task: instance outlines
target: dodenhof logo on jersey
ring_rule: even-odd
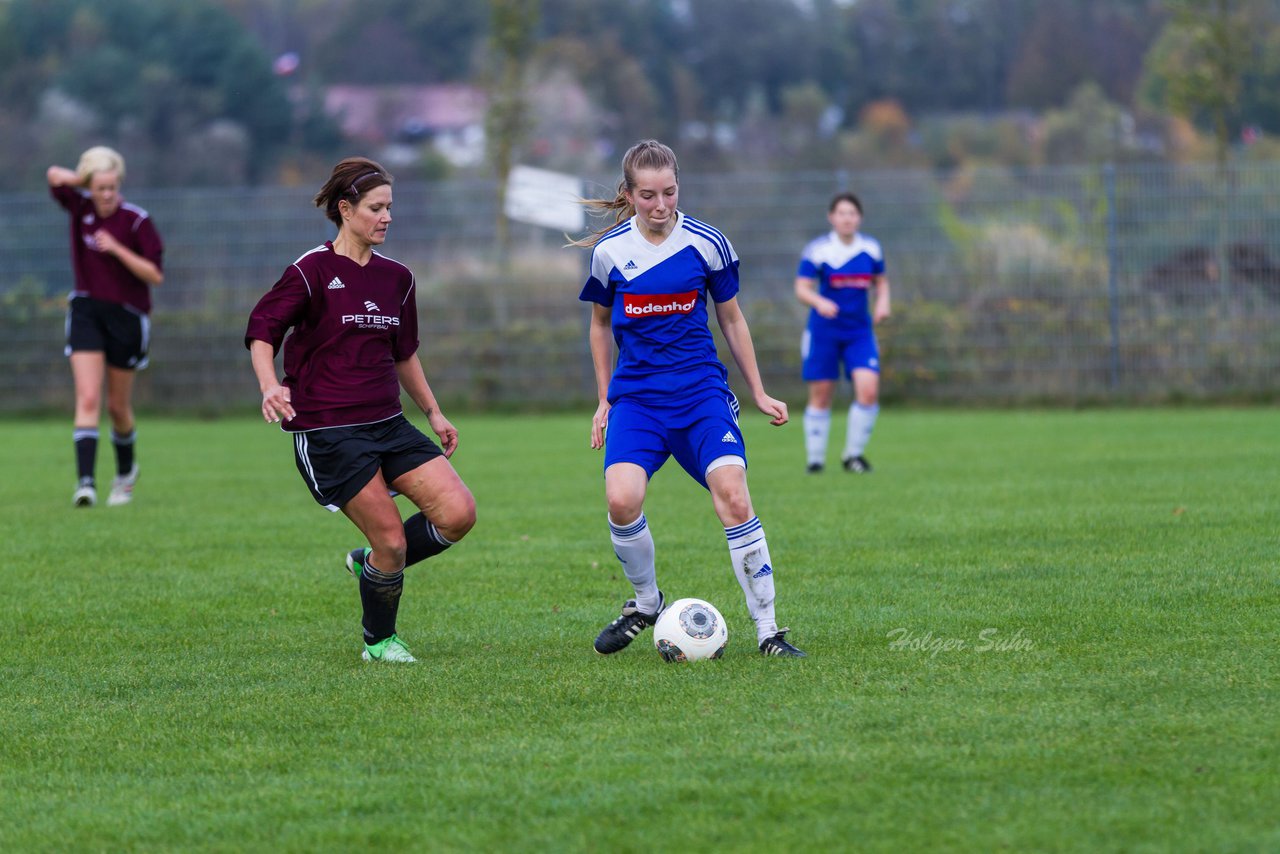
[[[834,288],[848,288],[869,289],[873,280],[873,276],[866,273],[832,273],[829,278],[830,285]]]
[[[634,294],[628,293],[623,295],[623,306],[624,314],[629,317],[653,316],[692,313],[697,303],[697,290],[674,294]]]

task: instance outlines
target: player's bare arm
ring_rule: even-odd
[[[781,426],[789,420],[787,404],[768,395],[763,386],[749,328],[736,296],[716,305],[716,316],[727,345],[752,395],[753,401],[759,410],[770,418],[773,426]]]
[[[54,165],[49,167],[46,173],[47,182],[51,187],[70,186],[81,186],[82,182],[79,176],[75,170],[65,167]]]
[[[280,383],[275,371],[273,347],[268,341],[254,340],[250,344],[251,361],[263,398],[261,409],[265,422],[276,423],[282,419],[291,420],[296,414],[292,406],[289,389]]]
[[[158,286],[163,282],[163,272],[155,263],[135,252],[120,242],[107,229],[100,229],[93,234],[94,245],[97,250],[115,257],[138,279],[153,287]]]
[[[873,320],[877,325],[891,316],[890,284],[887,276],[881,275],[876,278],[876,298],[873,311]]]
[[[819,293],[817,280],[809,277],[797,277],[794,283],[795,295],[800,303],[816,310],[822,317],[830,319],[836,317],[839,313],[839,307],[837,303]]]
[[[395,367],[401,386],[427,418],[432,429],[440,440],[441,447],[444,451],[446,458],[451,457],[459,443],[458,431],[443,414],[426,378],[419,357],[415,354],[409,358],[396,363]]]
[[[613,360],[613,345],[611,316],[612,308],[595,304],[592,308],[589,336],[589,341],[599,400],[596,412],[593,416],[590,439],[592,449],[599,450],[603,448],[610,407],[607,396]]]

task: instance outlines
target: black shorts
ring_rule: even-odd
[[[319,429],[294,433],[295,458],[298,469],[316,501],[331,511],[339,510],[365,487],[380,468],[388,485],[402,475],[443,454],[442,449],[401,415],[371,424]]]
[[[107,364],[113,367],[132,370],[145,368],[148,361],[150,326],[148,317],[125,305],[83,296],[71,298],[66,317],[66,355],[81,351],[104,353]]]

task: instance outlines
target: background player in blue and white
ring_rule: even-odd
[[[829,206],[828,217],[833,231],[810,242],[803,251],[794,285],[797,300],[811,308],[802,341],[802,376],[809,388],[804,424],[808,472],[815,473],[823,471],[831,424],[831,412],[836,381],[843,376],[851,376],[855,397],[849,409],[845,445],[841,457],[845,470],[867,474],[872,467],[863,454],[877,419],[880,363],[874,326],[890,317],[890,288],[881,247],[876,239],[858,232],[862,221],[862,202],[851,192],[836,194]],[[874,307],[870,300],[870,291],[875,290]]]
[[[738,407],[708,325],[708,299],[714,303],[717,321],[757,408],[777,427],[788,422],[787,404],[769,396],[763,387],[748,326],[738,303],[738,258],[724,234],[678,210],[678,163],[670,147],[649,139],[633,146],[623,158],[623,176],[616,198],[586,203],[598,210],[615,212],[615,224],[575,244],[594,247],[590,273],[579,298],[593,303],[589,337],[600,401],[591,427],[591,447],[605,450],[605,486],[612,543],[636,597],[625,603],[620,616],[601,631],[593,646],[601,655],[620,651],[656,620],[667,601],[657,585],[654,542],[642,509],[649,480],[670,456],[710,492],[714,508],[725,529],[731,561],[756,627],[758,645],[764,655],[805,656],[786,640],[775,619],[773,567],[762,526],[753,509],[747,486],[744,440],[738,425]],[[615,368],[613,343],[619,350]]]

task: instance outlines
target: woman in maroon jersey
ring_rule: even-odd
[[[72,369],[76,398],[74,428],[78,481],[73,497],[74,506],[93,506],[97,500],[95,473],[103,383],[105,378],[117,469],[108,500],[109,507],[129,503],[139,473],[135,457],[135,422],[132,404],[135,371],[146,366],[150,334],[151,288],[162,284],[163,243],[147,211],[124,201],[120,191],[125,172],[124,158],[112,149],[100,146],[84,151],[75,170],[55,165],[47,169],[47,181],[53,198],[69,213],[74,287],[68,308],[66,350]]]
[[[419,342],[413,273],[405,266],[375,251],[385,240],[391,218],[392,178],[376,161],[350,157],[338,163],[313,201],[339,229],[333,240],[311,249],[293,262],[251,313],[245,339],[263,397],[261,410],[265,420],[293,434],[297,467],[317,502],[331,510],[340,510],[361,530],[370,545],[350,551],[345,565],[358,578],[363,609],[364,660],[414,662],[414,658],[395,632],[404,568],[441,552],[466,535],[475,522],[475,501],[449,461],[458,444],[458,431],[441,412],[417,355]],[[420,409],[440,441],[439,446],[405,419],[400,402],[401,388]],[[391,490],[408,497],[421,511],[402,521]],[[273,358],[283,343],[285,380],[278,380]]]

